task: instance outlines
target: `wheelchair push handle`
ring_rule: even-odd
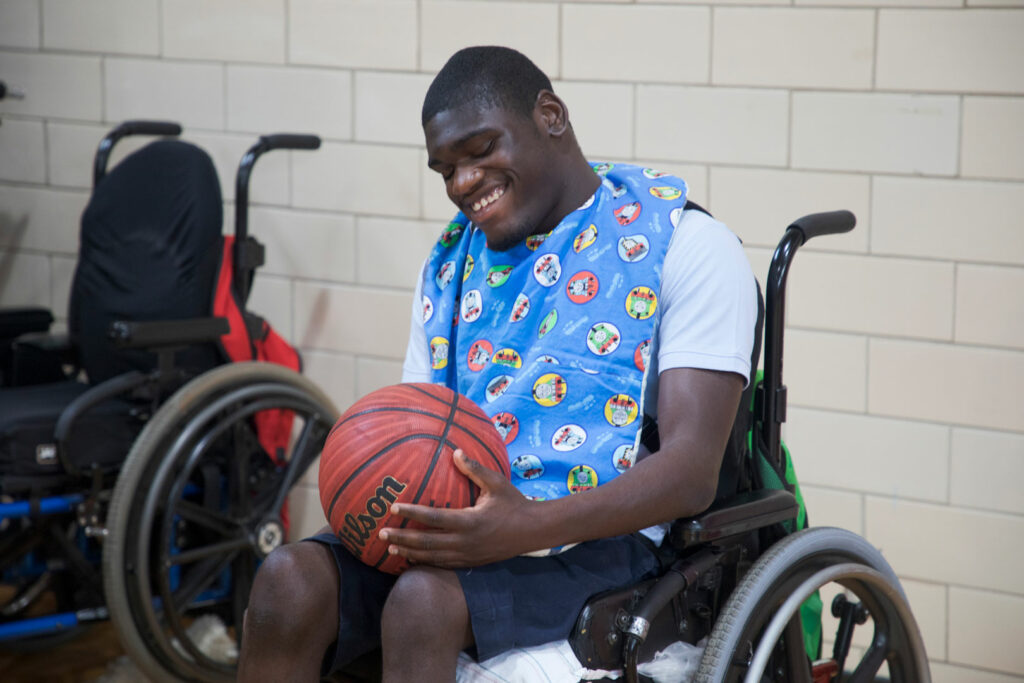
[[[856,218],[853,213],[847,210],[832,211],[807,215],[793,222],[787,229],[797,229],[803,236],[803,244],[813,238],[824,235],[845,233],[851,231],[856,226]]]
[[[264,153],[278,149],[315,150],[321,146],[321,140],[319,136],[308,134],[279,133],[260,136],[256,143],[250,147],[241,159],[236,176],[234,264],[234,274],[235,288],[243,305],[247,300],[254,270],[263,264],[263,247],[248,237],[248,221],[249,187],[253,167],[260,156]]]
[[[129,120],[122,123],[109,132],[100,142],[94,160],[93,187],[95,188],[106,174],[110,154],[115,144],[122,138],[134,135],[168,136],[175,137],[182,133],[182,126],[176,122],[149,120]]]
[[[260,141],[265,145],[267,150],[282,149],[311,150],[315,150],[319,148],[321,144],[321,140],[317,135],[297,134],[273,134],[260,137]]]
[[[770,461],[778,468],[782,467],[781,426],[786,420],[787,406],[787,389],[783,382],[783,356],[785,316],[785,290],[789,270],[797,250],[810,239],[823,235],[845,233],[853,229],[856,223],[855,215],[846,209],[807,215],[795,221],[787,228],[774,253],[768,275],[765,302],[764,355],[764,372],[763,381],[755,400],[757,406],[755,419]]]

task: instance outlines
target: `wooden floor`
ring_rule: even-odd
[[[0,649],[0,679],[6,683],[83,683],[95,681],[107,671],[108,664],[124,653],[111,623],[101,622],[88,627],[78,636],[56,647],[33,653],[16,653]]]

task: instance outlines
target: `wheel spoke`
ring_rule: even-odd
[[[240,524],[225,515],[187,500],[181,499],[174,505],[174,512],[187,521],[201,525],[225,537],[230,537],[239,533]]]
[[[165,569],[174,566],[193,562],[222,553],[229,553],[250,547],[250,540],[246,537],[240,536],[229,540],[198,547],[167,556],[164,563]]]
[[[871,683],[876,680],[877,674],[886,659],[889,649],[885,636],[876,632],[874,641],[846,683]]]
[[[249,460],[250,452],[248,447],[251,442],[255,443],[255,438],[245,423],[237,423],[234,429],[233,462],[234,470],[231,474],[231,481],[229,485],[229,491],[231,491],[231,506],[234,513],[240,518],[245,519],[251,510],[251,503],[249,495]]]
[[[195,598],[213,583],[236,557],[237,551],[219,558],[209,557],[199,563],[186,573],[186,577],[181,586],[172,595],[175,614],[182,613]]]
[[[292,450],[291,456],[283,479],[278,486],[278,492],[268,511],[280,510],[284,504],[289,491],[297,480],[305,471],[308,466],[309,460],[306,456],[307,450],[311,448],[312,442],[322,436],[323,428],[318,426],[317,422],[313,420],[307,420]]]

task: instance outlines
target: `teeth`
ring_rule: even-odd
[[[499,187],[487,196],[473,203],[471,208],[475,211],[479,211],[495,201],[504,194],[504,187]]]

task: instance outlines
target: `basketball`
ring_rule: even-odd
[[[327,437],[320,461],[319,478],[320,499],[328,522],[346,548],[363,562],[386,573],[399,574],[409,565],[405,558],[387,553],[388,544],[377,537],[383,527],[425,528],[420,523],[390,514],[394,502],[456,508],[473,506],[480,489],[455,466],[452,455],[460,447],[469,458],[510,478],[510,468],[503,438],[483,411],[469,399],[443,386],[407,382],[377,390],[356,401],[339,419]]]

